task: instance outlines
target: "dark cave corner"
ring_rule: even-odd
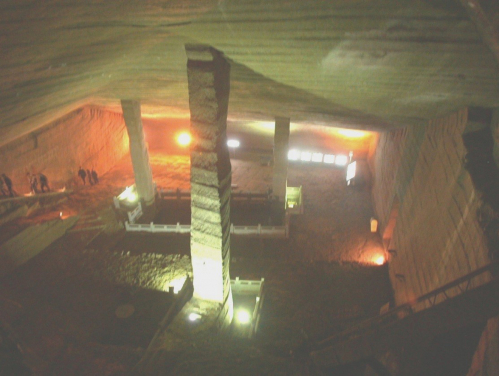
[[[484,108],[470,108],[467,128],[463,136],[463,141],[467,151],[465,162],[465,167],[470,174],[476,190],[480,192],[482,203],[479,209],[478,216],[481,225],[488,242],[490,259],[495,260],[499,260],[499,168],[494,159],[494,140],[492,128],[493,120],[493,113],[492,109]]]

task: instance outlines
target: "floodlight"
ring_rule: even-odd
[[[191,142],[191,137],[190,133],[186,132],[181,132],[177,137],[177,142],[182,146],[188,146]]]
[[[288,153],[288,160],[293,160],[295,161],[299,159],[300,153],[298,150],[289,150]]]
[[[335,164],[339,166],[345,166],[348,162],[348,157],[344,155],[337,155],[335,160]]]
[[[240,141],[233,139],[231,139],[227,141],[227,145],[228,147],[237,148],[240,146]]]
[[[335,155],[329,154],[328,154],[324,155],[324,157],[323,162],[329,164],[333,164],[335,161]]]
[[[379,256],[374,259],[374,263],[377,265],[383,265],[385,262],[385,257],[383,256]]]
[[[300,156],[301,161],[311,161],[312,157],[312,153],[308,152],[301,152],[301,158]]]
[[[201,317],[202,316],[196,313],[190,313],[188,317],[189,320],[194,322],[195,321],[199,320]]]
[[[241,309],[237,311],[237,319],[239,323],[244,324],[248,324],[251,320],[251,316],[249,312],[245,310]]]
[[[315,162],[322,162],[323,158],[323,154],[321,153],[313,153],[312,156],[312,161]]]

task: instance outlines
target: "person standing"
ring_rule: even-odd
[[[81,179],[82,180],[84,185],[86,185],[86,173],[84,169],[83,170],[81,166],[80,167],[78,171],[78,175]]]
[[[31,175],[28,171],[26,174],[26,176],[28,183],[29,189],[32,194],[34,194],[33,189],[33,187]]]
[[[46,176],[42,173],[39,173],[40,187],[43,194],[45,192],[45,188],[47,188],[47,192],[50,192],[50,189],[48,185],[48,180]]]
[[[2,177],[0,175],[0,190],[3,196],[7,196],[7,194],[5,190],[5,183]]]
[[[99,183],[99,180],[97,172],[93,169],[92,168],[91,175],[93,179],[94,183],[95,184]]]
[[[31,185],[33,194],[35,194],[39,193],[38,190],[38,180],[36,175],[34,174],[32,175],[31,176]]]
[[[14,195],[12,185],[13,187],[12,181],[9,177],[4,174],[6,173],[2,173],[2,177],[5,184],[6,185],[9,192],[10,197],[13,197]]]
[[[89,183],[91,184],[89,185],[94,185],[94,184],[91,173],[89,169],[87,169],[86,173],[87,173]]]
[[[29,172],[26,173],[28,174],[26,174],[30,189],[30,191],[33,195],[37,193],[38,193],[38,182],[36,176],[37,175],[33,175]]]

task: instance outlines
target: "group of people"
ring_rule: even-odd
[[[2,173],[0,177],[0,190],[3,196],[8,196],[13,197],[14,195],[12,180],[4,173]]]
[[[97,175],[96,171],[92,168],[91,172],[89,169],[85,170],[80,166],[79,170],[78,171],[78,175],[81,179],[84,185],[86,185],[86,180],[88,176],[88,181],[90,185],[98,184],[99,182],[98,173]]]
[[[33,174],[27,171],[27,177],[30,190],[32,194],[51,192],[48,184],[48,178],[43,173]],[[13,184],[12,179],[8,177],[5,173],[2,173],[0,177],[0,189],[2,196],[6,196],[13,197],[17,194],[13,188]],[[40,190],[38,185],[40,182]]]
[[[41,193],[50,192],[50,189],[47,176],[42,173],[34,174],[27,172],[26,174],[31,193],[34,194]],[[3,172],[0,176],[0,191],[4,197],[13,197],[17,195],[13,188],[13,183],[11,179]],[[86,169],[88,170],[83,169],[81,165],[78,171],[78,175],[81,179],[84,185],[86,185],[87,178],[90,185],[94,185],[99,183],[99,178],[97,173],[92,167],[92,170]]]
[[[27,177],[30,188],[30,190],[32,194],[36,194],[40,192],[45,193],[45,190],[50,193],[50,189],[48,183],[48,178],[42,173],[36,174],[32,174],[29,172],[27,172]],[[40,191],[38,188],[38,181],[40,184]]]

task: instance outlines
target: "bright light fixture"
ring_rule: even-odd
[[[367,133],[363,131],[346,129],[342,129],[338,131],[338,133],[346,137],[351,138],[361,138],[367,135]]]
[[[241,309],[237,311],[237,319],[239,323],[243,324],[247,324],[250,322],[251,318],[251,316],[248,311]]]
[[[230,139],[227,141],[227,145],[228,147],[237,148],[240,146],[240,141],[234,139]]]
[[[347,167],[346,180],[349,181],[355,177],[356,173],[356,161],[355,161],[351,163]]]
[[[335,160],[335,164],[339,166],[345,166],[348,162],[348,157],[344,155],[337,155]]]
[[[196,313],[190,313],[188,317],[189,320],[194,322],[195,321],[199,320],[201,317],[202,316]]]
[[[379,256],[374,259],[374,263],[377,265],[383,265],[385,262],[385,260],[384,256]]]
[[[182,146],[188,146],[191,142],[191,137],[190,133],[186,132],[181,132],[177,137],[177,142]]]
[[[131,185],[130,187],[126,187],[126,188],[119,196],[118,194],[118,199],[122,200],[126,200],[130,202],[135,202],[137,199],[137,195],[134,191],[133,187]]]
[[[301,161],[311,161],[312,157],[312,153],[308,152],[301,152],[301,158],[300,156]]]
[[[312,161],[315,162],[322,162],[323,158],[323,154],[321,153],[313,153],[312,156]]]
[[[328,154],[324,155],[324,157],[323,162],[329,164],[333,164],[335,161],[335,155],[329,154]]]
[[[299,159],[300,153],[298,150],[289,150],[288,153],[288,160],[293,160],[295,161]]]

